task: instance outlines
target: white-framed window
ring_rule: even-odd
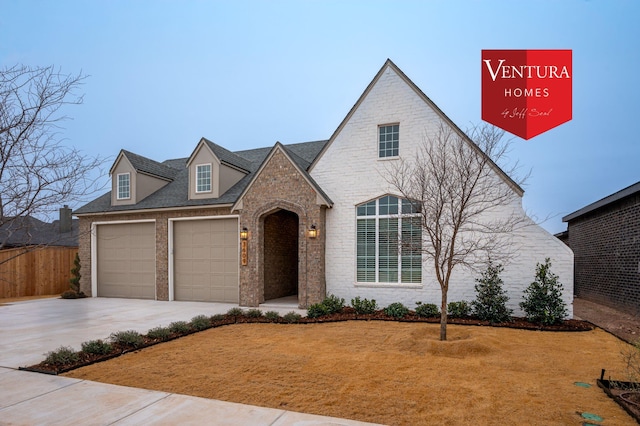
[[[399,155],[399,124],[393,124],[389,125],[382,125],[378,127],[379,131],[379,158],[396,157]]]
[[[196,193],[211,192],[212,188],[211,175],[211,164],[202,164],[196,166]]]
[[[130,173],[123,173],[117,175],[117,199],[119,200],[130,199],[131,195],[130,184]]]
[[[356,211],[357,268],[356,281],[360,283],[422,283],[422,237],[421,218],[418,211],[418,205],[409,201],[392,196],[386,196],[357,206]]]

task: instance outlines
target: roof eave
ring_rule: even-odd
[[[193,210],[207,208],[222,208],[231,207],[234,203],[223,203],[225,204],[204,205],[184,206],[162,207],[143,209],[120,210],[116,211],[107,211],[80,213],[73,212],[73,216],[80,218],[93,216],[114,215],[136,214],[143,213],[150,213],[183,210]]]
[[[562,222],[568,222],[589,213],[631,196],[635,195],[640,192],[640,181],[625,188],[586,206],[562,218]]]

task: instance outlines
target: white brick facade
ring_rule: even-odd
[[[385,166],[391,160],[378,159],[378,125],[400,123],[400,155],[410,157],[421,144],[427,132],[436,133],[441,122],[447,124],[440,112],[433,108],[415,86],[396,71],[392,65],[387,63],[332,137],[327,147],[310,170],[310,174],[334,202],[333,207],[326,212],[326,292],[345,298],[348,303],[355,296],[375,299],[382,308],[393,302],[401,302],[412,308],[418,301],[440,305],[440,288],[431,265],[426,260],[423,266],[423,284],[356,284],[356,205],[393,193],[384,176]],[[527,218],[522,208],[520,196],[514,192],[514,206],[503,208],[506,215],[512,208],[530,224],[513,233],[513,259],[506,265],[502,277],[510,297],[509,305],[517,316],[521,314],[518,304],[522,299],[523,291],[534,279],[536,262],[542,263],[546,257],[551,258],[553,271],[564,285],[564,299],[572,318],[573,282],[573,254],[570,249],[550,234]],[[454,271],[448,295],[448,301],[475,300],[474,284],[478,274],[461,268]]]

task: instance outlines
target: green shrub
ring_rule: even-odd
[[[187,333],[191,331],[191,327],[188,322],[182,321],[177,321],[170,323],[168,329],[173,333],[182,334]]]
[[[239,307],[236,307],[232,308],[227,311],[227,315],[233,317],[239,317],[244,315],[244,311],[240,308]]]
[[[462,300],[462,301],[448,303],[447,308],[448,316],[455,318],[460,318],[469,316],[471,312],[471,307],[467,301]]]
[[[558,276],[554,274],[550,271],[551,264],[549,258],[546,258],[544,264],[538,263],[536,267],[536,275],[535,279],[524,292],[524,301],[519,304],[521,308],[525,311],[527,320],[530,322],[545,325],[551,325],[561,322],[567,315],[566,305],[562,298],[563,285],[558,280]]]
[[[250,318],[259,318],[263,316],[263,314],[261,310],[259,309],[254,309],[256,308],[252,309],[249,309],[246,313],[245,315]]]
[[[205,315],[197,315],[191,319],[190,323],[189,323],[192,329],[198,331],[199,331],[207,329],[211,327],[211,322],[209,318]]]
[[[313,304],[308,307],[307,312],[307,317],[310,318],[316,318],[327,315],[328,313],[327,307],[322,303],[316,303],[318,304]]]
[[[293,311],[291,311],[282,317],[285,322],[290,323],[295,323],[299,322],[302,317],[301,315]]]
[[[216,322],[224,320],[226,318],[224,314],[215,314],[210,317],[211,322]]]
[[[476,279],[475,290],[477,294],[475,299],[472,303],[472,308],[475,315],[481,320],[496,323],[507,322],[511,320],[512,309],[507,308],[506,304],[509,299],[506,292],[503,288],[503,282],[499,274],[504,270],[501,264],[494,264],[489,260],[487,268],[481,275],[481,277]]]
[[[79,361],[79,355],[70,347],[61,346],[57,349],[49,352],[45,354],[46,357],[44,362],[48,364],[58,366],[67,365],[75,363]]]
[[[278,312],[274,311],[268,311],[264,314],[267,319],[274,321],[279,319],[280,318],[280,314]]]
[[[74,259],[74,266],[70,271],[72,276],[69,280],[71,290],[78,294],[80,293],[80,283],[81,275],[80,273],[81,267],[79,255],[77,252]]]
[[[61,294],[61,298],[64,299],[75,299],[79,298],[79,296],[77,292],[73,290],[66,290]]]
[[[333,295],[329,295],[323,300],[322,305],[324,305],[327,314],[329,315],[341,312],[345,305],[345,301],[344,298],[339,298]]]
[[[157,340],[165,341],[169,339],[170,338],[172,333],[171,332],[168,327],[165,327],[159,326],[149,330],[147,333],[147,336],[152,339]]]
[[[323,316],[341,312],[345,305],[345,300],[333,295],[329,295],[320,303],[314,304],[308,307],[307,312],[307,318],[317,318]]]
[[[373,314],[378,310],[378,306],[375,299],[370,300],[366,299],[367,298],[362,299],[358,296],[351,300],[351,305],[355,310],[357,314]]]
[[[85,342],[81,344],[82,351],[88,354],[101,355],[108,354],[112,351],[112,346],[107,342],[103,342],[105,341],[99,339],[97,340],[93,340]]]
[[[124,331],[115,332],[110,335],[110,339],[112,343],[121,345],[126,347],[133,348],[138,348],[144,344],[144,340],[141,334],[134,330],[130,330]]]
[[[428,303],[424,304],[421,302],[417,302],[415,311],[418,316],[423,317],[436,317],[440,315],[440,313],[437,305]]]
[[[395,302],[384,308],[384,313],[389,316],[396,318],[401,318],[405,316],[409,313],[409,309],[402,304],[403,303]]]

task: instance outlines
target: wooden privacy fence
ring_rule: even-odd
[[[0,297],[17,297],[47,295],[59,294],[70,288],[69,280],[74,259],[78,251],[78,247],[56,247],[24,248],[0,250]]]

